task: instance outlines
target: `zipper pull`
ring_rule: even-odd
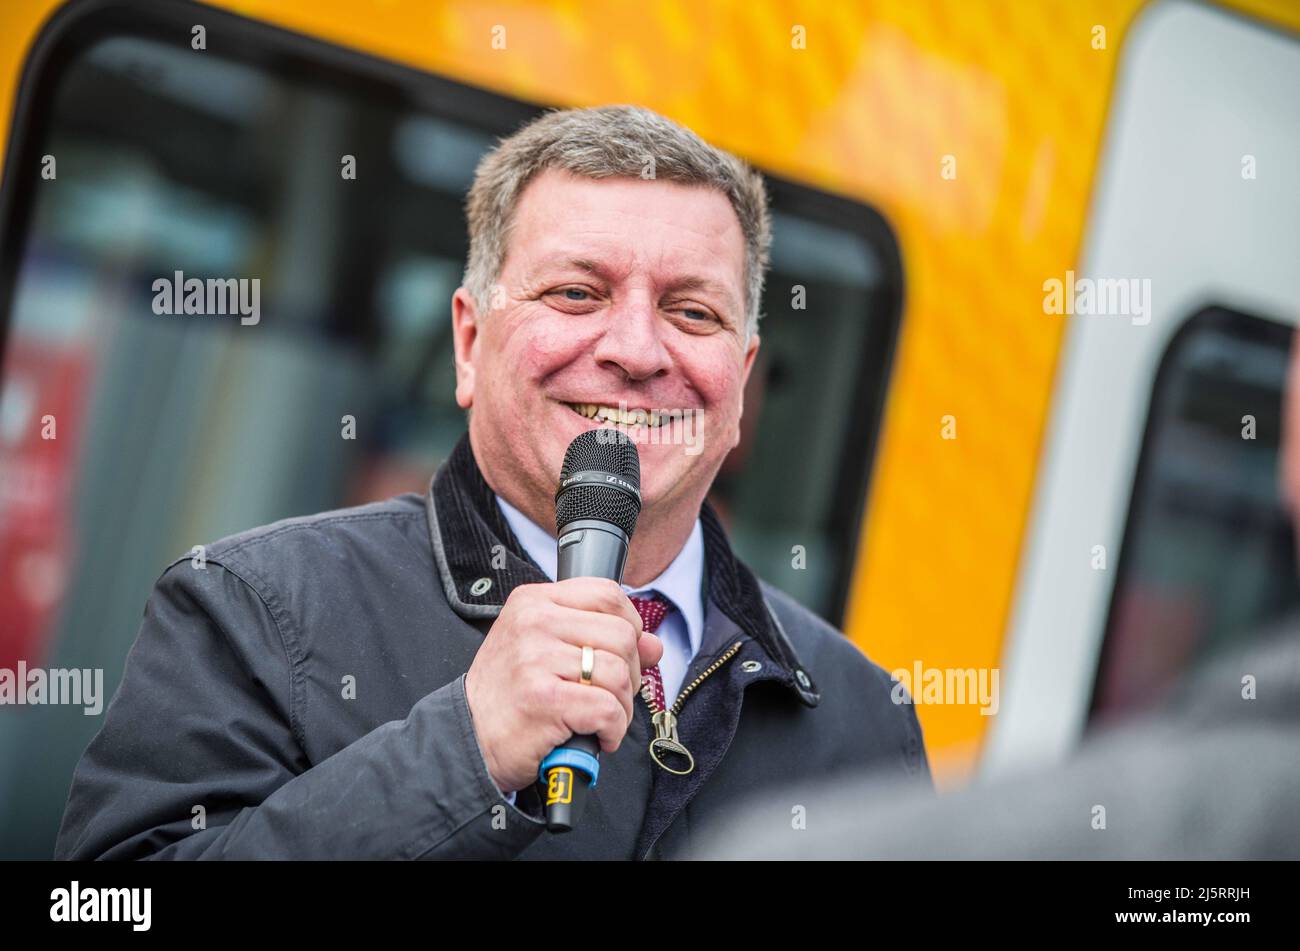
[[[653,714],[652,719],[656,734],[649,744],[649,751],[653,760],[665,770],[676,775],[686,775],[692,772],[694,768],[693,756],[679,740],[677,728],[677,718],[671,710],[663,710]],[[666,757],[671,756],[684,758],[684,768],[675,768],[666,761]]]

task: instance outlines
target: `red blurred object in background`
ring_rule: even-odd
[[[31,666],[40,664],[46,654],[67,578],[72,550],[72,484],[93,363],[93,351],[79,346],[72,347],[14,338],[7,347],[6,400],[0,420],[0,439],[4,444],[4,465],[0,469],[0,608],[0,667],[15,668],[19,659]]]

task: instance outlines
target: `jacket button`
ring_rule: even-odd
[[[476,597],[481,596],[488,592],[492,586],[492,582],[490,578],[482,577],[473,582],[470,588],[470,594]]]
[[[810,688],[811,682],[808,676],[802,669],[798,669],[795,673],[796,679],[801,686],[806,689]]]
[[[742,663],[741,667],[744,672],[749,673],[754,673],[762,669],[762,663],[754,660],[750,660]]]

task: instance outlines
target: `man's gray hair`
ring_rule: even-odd
[[[466,202],[470,247],[463,283],[482,312],[489,312],[493,287],[503,266],[517,201],[531,179],[544,169],[553,168],[591,179],[618,178],[656,179],[712,188],[726,195],[737,215],[745,241],[745,302],[747,335],[757,331],[762,290],[771,240],[767,193],[761,174],[733,155],[710,145],[690,130],[650,110],[634,106],[622,105],[548,112],[503,140],[480,161]]]

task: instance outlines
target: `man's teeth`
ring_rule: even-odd
[[[650,427],[658,427],[665,421],[666,415],[644,409],[626,409],[589,403],[579,404],[569,403],[569,407],[579,414],[587,418],[601,419],[625,425],[646,425]]]

